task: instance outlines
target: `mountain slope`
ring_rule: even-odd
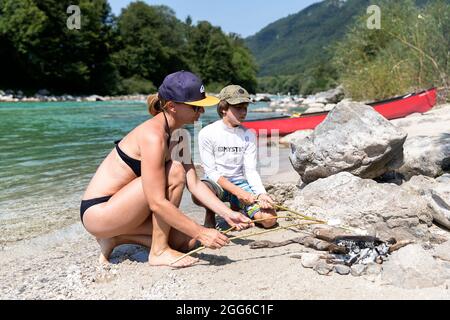
[[[246,38],[246,44],[254,55],[260,68],[259,76],[290,74],[303,72],[316,61],[327,60],[329,53],[325,52],[324,47],[343,37],[347,28],[354,20],[358,16],[365,13],[372,1],[366,0],[327,0],[312,5],[296,14],[290,15],[269,25],[253,36]]]

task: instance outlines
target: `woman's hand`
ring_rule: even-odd
[[[240,191],[236,196],[240,202],[246,205],[250,205],[256,202],[256,199],[254,195],[250,193],[243,190]]]
[[[206,228],[202,227],[202,230],[199,235],[197,235],[196,239],[200,241],[205,247],[212,249],[219,249],[229,243],[229,238],[220,232],[214,229],[210,228]]]
[[[257,199],[259,204],[262,209],[274,209],[275,203],[271,197],[267,194],[260,194]]]
[[[233,211],[232,211],[228,214],[223,216],[224,220],[232,227],[236,227],[234,228],[239,231],[250,227],[253,227],[254,225],[251,219],[250,219],[239,212]]]

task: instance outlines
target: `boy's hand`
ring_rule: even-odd
[[[233,211],[232,211],[227,215],[223,217],[228,224],[232,227],[235,227],[237,231],[238,230],[242,230],[251,227],[255,226],[254,225],[251,219],[250,219],[239,212]]]
[[[241,192],[236,195],[236,196],[240,202],[246,205],[250,205],[256,202],[256,199],[254,195],[250,193],[245,191],[241,191]]]
[[[260,194],[258,197],[258,202],[261,208],[264,209],[274,209],[275,203],[271,197],[267,194]]]

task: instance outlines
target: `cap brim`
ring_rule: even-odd
[[[252,103],[251,99],[247,98],[230,98],[225,100],[231,105],[236,105],[246,103]]]
[[[205,107],[209,107],[217,105],[220,101],[218,98],[211,96],[206,96],[206,98],[201,100],[189,102],[182,102],[185,104],[196,106]]]

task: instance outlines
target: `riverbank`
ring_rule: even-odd
[[[306,253],[314,255],[317,251],[297,243],[275,248],[252,249],[250,245],[259,239],[277,242],[298,238],[299,230],[286,229],[236,241],[218,251],[206,249],[196,256],[201,259],[198,265],[185,269],[174,269],[167,267],[150,267],[147,262],[148,250],[138,246],[126,245],[116,248],[111,257],[111,264],[106,266],[98,264],[99,249],[97,243],[83,228],[79,221],[78,202],[79,195],[74,192],[62,199],[70,203],[65,214],[70,215],[71,222],[31,238],[8,243],[0,249],[1,266],[0,271],[0,299],[240,299],[244,300],[287,299],[331,299],[350,300],[391,299],[450,299],[450,278],[434,286],[417,289],[407,289],[394,285],[378,274],[365,274],[361,276],[343,275],[332,272],[325,276],[318,273],[315,269],[303,267],[303,257],[307,257]],[[315,211],[327,209],[317,198],[327,199],[331,212],[369,211],[373,208],[382,207],[390,211],[398,207],[409,215],[415,201],[425,209],[426,205],[418,196],[411,195],[410,203],[401,202],[408,189],[407,184],[402,188],[389,184],[378,184],[375,190],[373,180],[348,179],[348,174],[330,176],[330,183],[312,183],[299,194],[299,204],[310,202],[309,209]],[[432,136],[439,131],[440,144],[446,143],[448,128],[444,126],[450,106],[441,106],[423,115],[414,115],[392,123],[403,128],[412,138],[423,135]],[[290,148],[279,148],[279,172],[262,176],[265,185],[279,183],[285,186],[296,185],[300,176],[293,168],[289,160]],[[427,257],[431,259],[434,248],[449,242],[450,232],[431,224],[423,233],[431,240],[425,243],[427,247]],[[186,214],[199,223],[203,223],[203,211],[192,203],[187,189],[183,196],[181,207]],[[443,269],[424,268],[422,261],[413,261],[411,265],[430,275],[450,273],[450,261],[433,262]],[[358,207],[358,194],[371,200]],[[391,201],[390,196],[396,197],[392,190],[402,195]],[[280,221],[281,226],[287,226],[292,222]],[[17,206],[23,205],[23,200],[18,199]],[[244,232],[263,231],[256,228]],[[438,255],[444,258],[448,250]],[[61,216],[55,208],[55,217]],[[312,187],[317,188],[315,192],[309,191]],[[407,223],[416,221],[410,218]],[[46,224],[42,230],[48,230]],[[378,195],[384,189],[385,193]],[[93,147],[98,148],[97,142]]]
[[[59,95],[52,95],[49,91],[45,90],[40,90],[35,94],[31,96],[26,96],[22,91],[18,90],[19,91],[8,90],[4,91],[0,90],[0,102],[85,102],[108,101],[146,101],[147,95],[138,94],[128,95],[108,96],[92,95],[76,96],[67,94]]]
[[[247,300],[250,295],[252,300],[279,299],[340,299],[344,300],[359,299],[450,299],[449,282],[438,287],[422,289],[408,290],[389,285],[377,278],[345,276],[334,274],[325,277],[310,269],[304,269],[298,259],[292,258],[311,250],[296,243],[284,247],[267,249],[251,249],[249,244],[256,240],[282,241],[296,237],[298,233],[294,230],[285,230],[266,234],[247,239],[232,241],[232,244],[218,251],[207,249],[198,254],[200,261],[198,265],[185,269],[174,269],[167,267],[150,267],[147,262],[148,251],[142,247],[126,245],[116,248],[111,258],[111,265],[101,266],[97,261],[99,252],[97,243],[82,227],[80,223],[76,223],[63,229],[32,239],[14,244],[0,251],[2,266],[0,273],[1,290],[0,298],[5,299],[240,299]],[[280,149],[281,169],[276,176],[263,177],[264,183],[280,182],[285,183],[296,183],[298,176],[288,161],[289,149]],[[182,209],[192,218],[201,224],[203,217],[203,212],[190,201],[189,193],[185,192],[182,203]],[[284,220],[280,225],[289,225]]]

